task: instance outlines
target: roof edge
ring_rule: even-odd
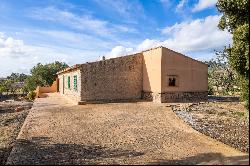
[[[125,55],[117,57],[106,59],[107,60],[115,59],[120,58],[126,56],[131,56],[143,53],[144,52],[150,51],[156,49],[162,48],[167,49],[171,51],[179,54],[187,58],[191,59],[207,66],[208,66],[207,64],[203,62],[190,57],[179,52],[173,50],[169,48],[165,47],[161,45],[162,46],[153,47],[149,49],[134,53],[129,55]],[[99,62],[104,60],[97,60],[99,61],[89,62],[84,63],[80,64],[77,64],[62,70],[56,73],[57,75],[67,72],[77,69],[81,67],[81,65],[94,63]]]
[[[64,68],[66,69],[61,70],[56,73],[57,75],[71,71],[76,69],[80,68],[81,65],[79,64],[75,64],[77,65],[74,65],[70,67]]]
[[[171,51],[179,54],[185,57],[200,63],[205,65],[208,66],[207,64],[203,62],[190,57],[179,52],[173,50],[166,47],[161,47],[167,49]]]

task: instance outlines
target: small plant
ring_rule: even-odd
[[[27,98],[30,100],[34,100],[36,96],[36,93],[33,91],[31,91],[27,94]]]
[[[208,114],[216,114],[217,111],[212,109],[211,110],[207,110]]]
[[[234,115],[242,118],[246,116],[245,112],[233,112]]]

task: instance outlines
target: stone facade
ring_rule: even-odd
[[[135,54],[137,55],[132,55],[124,57],[116,58],[82,65],[81,69],[81,79],[82,77],[81,84],[82,84],[81,89],[82,93],[81,94],[81,101],[107,101],[132,100],[141,98],[142,84],[142,54]]]
[[[163,47],[156,47],[158,48],[151,49],[132,55],[115,58],[77,65],[71,67],[63,70],[58,73],[59,83],[59,92],[71,100],[79,104],[84,103],[101,102],[132,101],[141,99],[149,101],[160,102],[195,102],[207,100],[207,95],[208,83],[207,78],[208,76],[207,65],[203,63]],[[173,77],[176,78],[176,83],[174,86],[169,84],[169,80]],[[77,90],[73,89],[74,80],[74,76],[77,76]],[[70,88],[68,88],[68,78],[70,78]]]
[[[81,102],[81,73],[79,69],[76,69],[76,70],[63,74],[62,74],[58,76],[59,80],[59,92],[68,99],[77,104],[80,100]],[[77,76],[77,89],[74,88],[74,76]],[[70,78],[70,87],[68,87],[68,78]]]
[[[208,97],[208,93],[206,92],[168,92],[166,93],[162,93],[161,96],[161,102],[173,103],[176,102],[196,102],[207,101]]]
[[[194,102],[207,101],[208,97],[208,93],[206,92],[169,92],[161,93],[147,92],[143,92],[142,95],[142,99],[149,101],[151,101],[163,103],[168,103],[185,102]]]

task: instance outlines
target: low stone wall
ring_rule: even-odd
[[[196,102],[207,101],[208,99],[208,93],[206,92],[170,92],[160,93],[146,92],[142,92],[142,99],[149,101],[151,101],[165,103],[186,102]]]
[[[142,99],[148,101],[161,102],[161,93],[151,92],[144,92],[143,90],[142,95]]]
[[[173,102],[196,102],[207,101],[208,97],[208,93],[206,92],[168,92],[166,93],[162,93],[161,96],[161,102],[165,103],[166,102],[170,103]]]

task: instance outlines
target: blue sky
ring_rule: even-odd
[[[161,45],[175,50],[193,58],[200,60],[207,60],[214,57],[214,50],[219,50],[232,42],[230,33],[224,31],[220,31],[217,27],[218,22],[221,15],[217,10],[215,6],[216,0],[109,0],[44,0],[40,1],[28,0],[0,0],[0,57],[1,61],[0,70],[0,77],[4,77],[14,72],[24,73],[28,74],[31,68],[38,63],[48,63],[56,60],[65,62],[71,65],[98,60],[103,56],[110,58],[135,53],[153,47]]]

